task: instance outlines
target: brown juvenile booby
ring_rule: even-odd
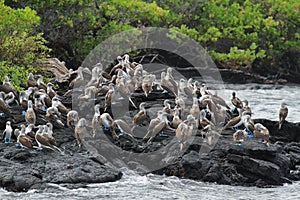
[[[171,122],[172,127],[176,129],[178,126],[182,121],[180,118],[180,108],[176,108],[176,106],[174,109],[172,123]]]
[[[109,89],[105,96],[105,100],[104,109],[105,112],[109,109],[113,101],[114,102],[116,100],[116,96],[115,89],[113,84],[109,84]]]
[[[142,84],[142,90],[143,90],[146,97],[148,97],[148,96],[153,90],[152,86],[154,78],[154,76],[147,75],[147,77],[146,75],[142,81],[141,86]],[[136,87],[137,89],[137,86]]]
[[[143,140],[150,139],[146,142],[149,143],[153,140],[155,136],[165,128],[167,127],[168,123],[167,117],[167,113],[165,113],[161,111],[158,112],[158,117],[154,119],[151,120],[149,126],[147,130],[147,132],[143,139]]]
[[[63,154],[63,152],[55,145],[53,145],[51,139],[50,141],[48,137],[45,137],[44,132],[44,130],[45,126],[41,125],[38,126],[39,130],[38,130],[35,135],[35,139],[38,145],[38,150],[42,150],[44,148],[50,149],[54,151],[55,151],[55,149],[59,151],[59,152]]]
[[[123,60],[121,56],[118,56],[117,58],[118,64],[117,64],[113,67],[109,73],[110,76],[112,76],[116,70],[122,67],[123,67]]]
[[[96,133],[97,127],[101,127],[98,125],[100,125],[99,123],[99,119],[101,115],[100,111],[99,108],[100,110],[100,105],[98,104],[97,103],[94,107],[94,115],[92,121],[93,137],[95,137]]]
[[[76,110],[72,110],[68,112],[67,117],[67,125],[69,128],[76,125],[79,119],[79,116],[77,111]]]
[[[28,75],[27,84],[28,87],[37,87],[38,86],[36,80],[35,81],[33,73],[30,72]]]
[[[188,119],[184,121],[179,124],[175,132],[180,144],[180,151],[182,151],[185,143],[188,138],[192,136],[193,132],[196,127],[195,126],[195,119],[192,115],[188,115],[187,118]]]
[[[6,127],[2,134],[2,139],[3,139],[5,144],[10,144],[11,142],[11,138],[13,131],[12,127],[11,126],[11,122],[9,121],[6,122]]]
[[[178,84],[176,80],[174,79],[173,75],[172,71],[173,73],[173,69],[172,67],[168,67],[167,69],[167,73],[166,74],[165,79],[170,82],[173,87],[175,92],[175,96],[177,96],[178,86]]]
[[[19,133],[17,137],[17,143],[21,145],[20,146],[23,148],[21,149],[27,148],[32,149],[34,148],[32,139],[30,139],[30,138],[26,136],[25,131],[25,125],[22,132],[22,128],[20,132],[19,130]]]
[[[48,95],[51,99],[55,96],[57,95],[53,88],[53,85],[50,81],[47,85],[47,90],[46,90]]]
[[[169,80],[169,78],[168,80],[165,72],[162,72],[161,75],[161,87],[166,91],[175,96],[177,96],[177,89],[176,91],[173,85]]]
[[[253,135],[258,138],[262,138],[264,141],[262,142],[268,146],[269,146],[269,138],[270,136],[269,131],[266,127],[259,123],[256,123],[254,126],[254,128]]]
[[[8,76],[4,76],[3,86],[2,84],[1,89],[1,90],[5,92],[6,93],[13,92],[16,97],[18,96],[18,93],[14,86],[10,83]]]
[[[58,110],[57,108],[52,106],[52,107],[47,108],[45,118],[46,116],[47,121],[58,126],[63,127],[64,127],[64,123],[61,120],[61,114]]]
[[[28,124],[35,124],[36,122],[36,115],[34,110],[33,109],[33,105],[31,100],[28,100],[28,107],[25,115],[25,119]]]
[[[135,139],[133,135],[132,130],[129,126],[128,123],[121,119],[116,119],[118,120],[114,120],[115,123],[121,132],[121,133],[118,135],[123,134],[127,135],[133,139]]]
[[[85,118],[81,118],[77,123],[74,130],[74,134],[78,145],[79,147],[80,149],[82,145],[82,140],[87,134],[87,123]]]
[[[59,101],[58,97],[53,97],[52,100],[52,107],[56,107],[59,111],[60,112],[64,114],[67,114],[70,110],[60,101]]]
[[[206,118],[206,112],[203,110],[201,110],[199,116],[199,122],[202,128],[206,127],[207,125],[211,125],[211,127],[214,127],[214,125],[211,121]],[[203,135],[202,136],[203,138]]]
[[[35,134],[33,130],[35,127],[35,125],[33,124],[29,124],[25,129],[25,135],[32,139],[36,138],[35,137]],[[21,128],[22,130],[22,125]]]
[[[11,103],[16,102],[19,106],[19,103],[17,99],[16,98],[16,97],[13,92],[8,92],[10,93],[6,94],[4,98],[5,98],[5,101],[8,106],[10,106]]]
[[[286,103],[284,102],[282,102],[281,105],[279,112],[279,129],[281,129],[282,125],[284,122],[288,114],[288,108]]]
[[[141,124],[145,121],[149,119],[149,117],[148,116],[145,108],[146,104],[147,103],[143,102],[139,105],[139,112],[136,114],[135,115],[133,118],[133,123],[136,124]]]
[[[10,117],[12,116],[12,112],[8,105],[7,104],[4,99],[5,94],[4,92],[0,92],[0,111],[4,113],[6,115]]]
[[[233,135],[233,141],[239,143],[245,142],[244,141],[243,137],[248,134],[243,130],[237,130]]]
[[[232,92],[231,103],[237,108],[242,109],[243,108],[243,104],[241,100],[237,97],[236,98],[236,93],[234,92]]]
[[[190,109],[190,114],[194,117],[197,122],[197,127],[199,123],[198,122],[200,115],[200,110],[198,102],[198,99],[194,97],[193,100],[193,104],[191,108]]]

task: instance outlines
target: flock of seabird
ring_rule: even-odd
[[[83,101],[100,96],[105,96],[103,106],[103,113],[100,112],[100,104],[95,104],[93,117],[90,122],[83,116],[79,116],[78,111],[67,108],[61,101],[61,96],[57,94],[51,82],[44,84],[42,76],[29,73],[26,90],[18,92],[9,81],[9,77],[5,75],[0,94],[0,111],[6,120],[6,127],[2,135],[3,142],[10,145],[13,134],[17,139],[17,144],[23,149],[39,149],[46,148],[62,152],[56,145],[53,133],[53,123],[62,127],[67,126],[73,130],[77,145],[81,148],[83,139],[88,133],[94,138],[101,128],[115,140],[119,139],[120,133],[128,135],[133,139],[151,143],[157,135],[166,129],[172,131],[179,141],[179,149],[183,149],[188,138],[195,134],[200,134],[210,146],[221,134],[222,130],[233,129],[233,141],[240,145],[248,137],[255,137],[262,138],[264,144],[269,145],[270,134],[267,128],[259,122],[255,124],[251,117],[252,113],[247,100],[240,101],[235,92],[232,93],[231,102],[235,109],[227,105],[224,99],[208,90],[207,86],[191,78],[187,80],[183,78],[175,80],[171,66],[161,73],[160,80],[157,80],[155,75],[143,69],[143,65],[129,60],[128,54],[117,57],[118,64],[107,73],[99,62],[91,69],[80,67],[76,70],[77,76],[69,82],[69,89],[63,96],[70,95],[74,90],[83,92],[78,98]],[[132,99],[132,94],[138,90],[142,90],[146,100],[154,90],[171,95],[175,98],[164,100],[162,109],[158,111],[155,118],[150,119],[149,112],[146,108],[147,101],[136,104]],[[131,107],[137,111],[130,122],[120,119],[114,119],[110,111],[112,103],[120,100],[121,98],[129,101]],[[11,129],[14,118],[11,109],[12,104],[22,107],[25,123],[20,124],[15,130]],[[288,109],[286,104],[282,102],[279,113],[279,130],[288,115]],[[138,126],[146,126],[147,130],[141,139],[136,136],[135,131]],[[38,112],[45,112],[46,120],[44,124],[37,125]],[[83,73],[90,75],[90,80],[85,79]],[[66,116],[66,121],[61,117]],[[80,85],[80,90],[76,87]]]

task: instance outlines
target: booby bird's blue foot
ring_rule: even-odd
[[[235,143],[236,146],[243,146],[243,144],[241,143]]]
[[[20,147],[21,146],[20,143],[16,143],[15,145],[16,147]]]
[[[38,147],[37,150],[40,151],[44,149],[42,147]]]
[[[22,148],[17,149],[21,151],[27,150],[27,148],[26,147],[22,147]]]
[[[4,116],[4,113],[2,112],[0,112],[0,116]]]
[[[42,110],[45,112],[47,111],[47,107],[45,105]]]
[[[169,92],[165,90],[163,90],[162,94],[165,94]]]
[[[118,135],[119,137],[124,135],[123,131],[122,133],[121,131]]]
[[[23,110],[22,112],[22,116],[25,116],[26,112],[26,111]]]
[[[239,130],[238,127],[233,126],[234,131],[238,131]]]
[[[76,92],[82,92],[84,90],[80,88],[73,88],[73,91]]]
[[[249,138],[253,138],[254,136],[251,131],[246,128],[244,130],[247,134]]]
[[[11,144],[13,143],[9,141],[5,141],[4,144],[9,145],[7,144]]]
[[[162,133],[159,134],[159,136],[164,137],[168,136],[168,135],[162,132]]]
[[[94,98],[89,98],[88,101],[96,101],[98,99]]]
[[[111,129],[109,127],[105,127],[104,125],[103,130],[105,131],[109,131]]]

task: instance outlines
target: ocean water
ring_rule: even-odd
[[[18,193],[8,192],[0,188],[0,199],[21,199],[39,200],[44,199],[51,200],[64,199],[68,200],[85,199],[178,199],[205,199],[209,200],[226,199],[283,199],[287,200],[292,199],[300,199],[300,182],[296,182],[282,186],[271,188],[246,187],[236,186],[220,185],[212,183],[207,183],[173,177],[160,176],[151,174],[145,175],[136,174],[138,173],[124,169],[122,171],[124,174],[121,180],[112,183],[90,184],[87,188],[75,189],[68,189],[55,184],[50,186],[56,190],[44,191],[44,192],[32,190],[26,193]],[[284,101],[287,103],[289,110],[287,121],[294,122],[300,122],[300,85],[292,85],[276,86],[248,84],[238,85],[225,85],[225,90],[217,90],[216,92],[225,99],[230,106],[230,98],[232,91],[236,91],[237,95],[240,99],[247,99],[253,112],[253,118],[265,118],[273,120],[278,120],[278,112],[281,102]]]

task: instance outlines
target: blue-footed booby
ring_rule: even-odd
[[[6,122],[6,127],[4,131],[3,130],[2,139],[3,139],[5,144],[10,144],[11,142],[11,138],[13,131],[12,127],[11,126],[11,122],[9,121]]]
[[[279,129],[281,129],[282,125],[284,122],[288,114],[288,108],[286,103],[284,102],[282,102],[281,105],[279,112]]]

